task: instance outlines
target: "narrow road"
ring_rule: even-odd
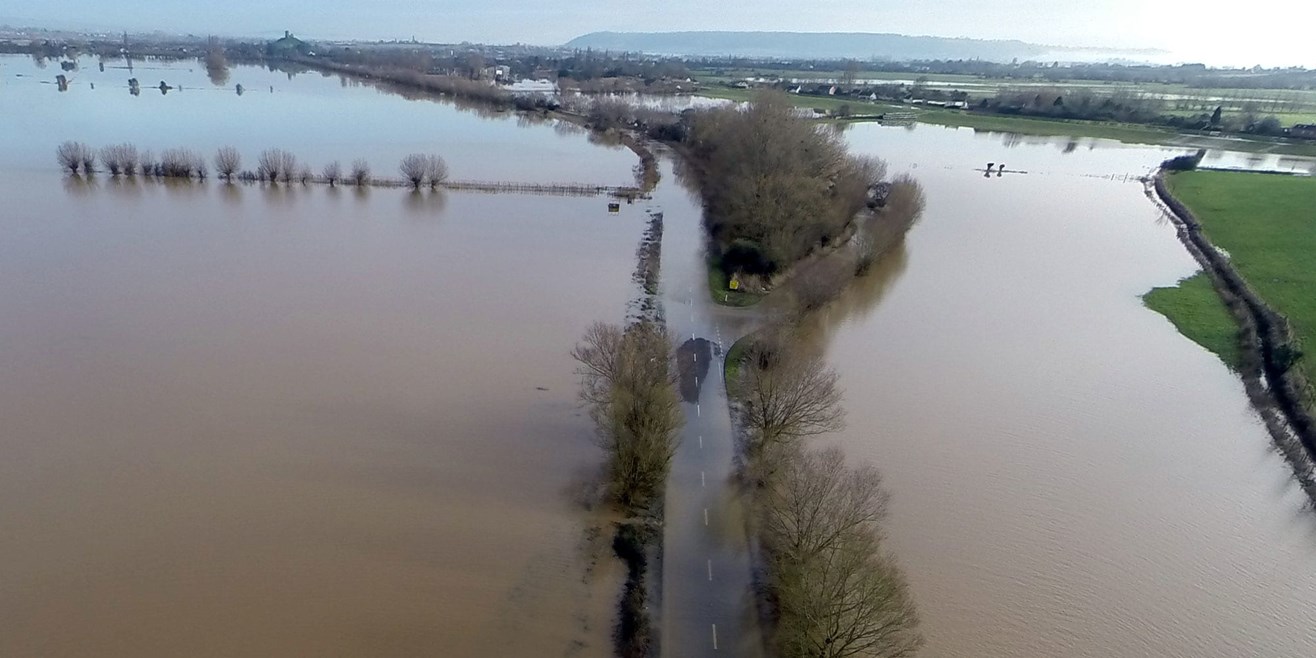
[[[667,159],[662,160],[662,181],[654,192],[653,207],[665,213],[662,258],[662,300],[669,329],[680,347],[681,359],[704,360],[692,371],[700,374],[697,386],[688,380],[683,387],[685,422],[681,444],[673,460],[666,493],[661,623],[662,651],[667,656],[762,656],[763,650],[751,587],[752,566],[744,521],[744,508],[732,480],[735,454],[730,414],[722,374],[722,356],[733,341],[748,330],[757,314],[718,307],[709,300],[704,263],[700,204],[678,182]]]

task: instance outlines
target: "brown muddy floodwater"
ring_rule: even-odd
[[[609,216],[602,199],[243,186],[67,179],[54,170],[54,147],[65,138],[101,145],[132,140],[142,149],[238,147],[250,165],[262,148],[288,148],[314,165],[366,156],[386,176],[408,151],[440,152],[457,178],[626,184],[635,158],[563,126],[399,97],[337,78],[236,67],[214,82],[194,63],[136,63],[143,94],[129,95],[126,69],[85,61],[64,94],[52,84],[56,69],[19,56],[0,59],[0,492],[0,656],[607,656],[619,573],[585,531],[593,520],[574,500],[601,460],[577,403],[570,348],[593,320],[621,321],[636,290],[630,279],[646,217],[640,204]],[[1011,138],[930,127],[853,126],[847,139],[923,181],[929,208],[903,245],[827,311],[816,333],[846,387],[849,429],[831,440],[883,469],[892,498],[888,545],[906,570],[925,625],[927,657],[1316,656],[1316,523],[1233,374],[1139,302],[1139,295],[1196,269],[1133,177],[1179,151],[1082,140]],[[716,391],[704,385],[670,497],[689,512],[669,525],[681,548],[665,573],[669,599],[694,602],[663,627],[670,655],[714,653],[710,623],[749,607],[739,537],[706,487],[725,480],[732,454],[728,425]],[[698,205],[668,171],[649,208],[665,212],[662,284],[673,334],[719,342],[739,334],[753,319],[706,300]],[[1310,160],[1209,152],[1214,166],[1307,170]],[[1027,173],[985,178],[978,169],[990,160]],[[164,95],[145,86],[161,78],[181,88]]]
[[[0,417],[6,419],[0,437],[0,656],[364,656],[608,655],[615,573],[584,577],[594,555],[584,541],[585,514],[572,502],[573,488],[600,460],[576,401],[570,348],[592,320],[619,321],[632,292],[629,276],[644,217],[633,207],[609,216],[604,200],[452,194],[443,199],[396,190],[338,191],[99,181],[91,188],[50,173],[0,179],[7,208],[0,222]]]
[[[908,572],[929,641],[922,655],[933,657],[1079,656],[1094,657],[1316,656],[1316,521],[1233,372],[1140,303],[1141,293],[1195,272],[1196,266],[1136,181],[1125,182],[1124,174],[1140,174],[1176,151],[1087,141],[1007,139],[921,125],[913,130],[857,125],[847,135],[855,149],[889,158],[895,171],[913,172],[927,189],[927,212],[899,250],[828,313],[821,333],[846,390],[849,427],[837,440],[853,457],[878,464],[893,496],[888,545]],[[1311,167],[1311,161],[1212,153],[1216,166]],[[1030,173],[984,178],[980,169],[990,160]]]
[[[54,167],[53,150],[62,139],[81,139],[97,146],[129,140],[144,148],[237,146],[250,165],[262,148],[287,147],[318,167],[332,158],[368,157],[381,175],[393,175],[399,157],[413,150],[442,153],[458,179],[627,183],[636,157],[624,150],[594,145],[576,129],[401,98],[332,78],[235,68],[227,89],[209,84],[194,64],[137,65],[136,76],[183,85],[183,92],[128,94],[125,71],[85,61],[70,90],[61,94],[27,58],[0,57],[0,281],[0,562],[0,656],[602,656],[611,654],[610,633],[620,573],[585,529],[595,520],[576,501],[601,459],[578,405],[570,349],[591,321],[620,321],[635,290],[630,278],[645,218],[638,206],[610,216],[604,199],[234,185],[63,178]]]

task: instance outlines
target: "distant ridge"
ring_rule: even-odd
[[[1024,59],[1040,57],[1054,58],[1061,53],[1072,53],[1071,60],[1090,60],[1135,55],[1151,55],[1163,52],[1155,49],[1127,50],[1058,47],[1013,40],[990,40],[876,33],[739,32],[735,31],[694,31],[690,32],[594,32],[572,39],[565,47],[667,55],[704,56],[727,56],[765,58],[777,57],[835,59],[843,58],[901,60],[970,59],[1007,62],[1015,58]]]

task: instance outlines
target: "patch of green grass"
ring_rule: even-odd
[[[1227,252],[1235,269],[1268,305],[1289,320],[1299,346],[1316,346],[1316,255],[1316,178],[1219,171],[1195,171],[1175,174],[1166,180],[1172,193],[1190,208],[1202,224],[1204,233],[1213,244]],[[1316,358],[1303,357],[1297,362],[1309,381],[1316,381]]]
[[[1154,288],[1141,297],[1147,307],[1165,316],[1186,337],[1219,356],[1230,367],[1237,370],[1241,362],[1241,351],[1238,334],[1239,328],[1211,283],[1210,279],[1203,271],[1182,280],[1175,286]]]
[[[738,380],[740,369],[747,355],[749,346],[752,342],[754,333],[743,336],[732,344],[725,354],[723,371],[726,390],[732,391],[732,382]]]
[[[743,291],[734,291],[729,289],[729,278],[716,263],[709,262],[707,266],[708,274],[707,280],[710,296],[719,305],[735,307],[743,307],[752,306],[760,302],[767,295]]]

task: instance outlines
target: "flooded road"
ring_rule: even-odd
[[[1136,182],[1123,182],[1176,151],[1087,142],[1074,149],[1063,140],[1012,140],[928,126],[907,130],[856,125],[847,135],[855,150],[886,157],[894,170],[914,173],[927,190],[928,209],[900,252],[831,309],[818,331],[845,388],[849,427],[835,442],[881,468],[892,497],[888,544],[907,571],[924,623],[927,656],[1296,656],[1316,653],[1310,619],[1316,616],[1316,522],[1235,377],[1214,355],[1180,336],[1164,318],[1142,307],[1140,294],[1192,273],[1197,268]],[[1216,165],[1277,167],[1277,158],[1216,154]],[[986,178],[972,168],[1002,161],[1029,174]]]

